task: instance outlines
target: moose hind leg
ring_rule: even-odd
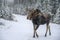
[[[48,22],[46,25],[46,29],[45,38],[47,36],[48,28]]]
[[[49,27],[49,35],[51,35],[50,26]]]

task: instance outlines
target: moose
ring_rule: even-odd
[[[33,10],[35,9],[30,9],[32,10],[28,10],[28,12],[27,19],[31,20],[33,24],[34,31],[33,35],[34,39],[35,37],[39,37],[36,30],[38,29],[40,25],[46,24],[46,29],[45,38],[47,35],[48,29],[49,31],[49,35],[51,35],[50,26],[49,25],[51,17],[51,15],[49,14],[44,14],[38,9]]]

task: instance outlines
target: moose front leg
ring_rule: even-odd
[[[38,27],[37,25],[32,25],[34,26],[33,29],[34,27],[34,32],[33,37],[35,37],[35,34],[38,38],[38,35],[36,31]]]
[[[37,33],[36,31],[36,36],[39,37]]]
[[[35,34],[38,38],[39,37],[35,29],[34,28],[34,33],[33,37],[35,38]]]
[[[37,32],[36,32],[39,26],[40,25],[34,25],[34,36],[33,34],[34,39],[36,34],[37,38],[38,36]]]
[[[34,31],[33,38],[35,38],[35,34],[36,30],[35,29],[35,25],[33,25]]]
[[[38,24],[35,29],[37,32],[37,30],[39,26]],[[39,37],[37,33],[36,31],[36,36]]]

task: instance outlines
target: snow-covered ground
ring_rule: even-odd
[[[16,21],[9,21],[2,19],[0,19],[0,23],[1,22],[5,25],[0,25],[0,40],[60,40],[60,25],[58,24],[50,23],[51,31],[52,35],[51,36],[47,35],[47,37],[44,36],[46,29],[46,24],[42,25],[41,24],[37,31],[39,35],[39,38],[33,38],[33,25],[31,21],[26,19],[26,16],[17,15],[16,14],[14,19],[18,20]]]

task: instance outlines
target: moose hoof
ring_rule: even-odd
[[[35,38],[35,36],[32,37]]]
[[[51,35],[51,33],[48,34]]]
[[[40,36],[36,35],[38,39],[38,37]]]
[[[45,33],[45,38],[47,36]]]
[[[39,37],[38,35],[37,38]]]

